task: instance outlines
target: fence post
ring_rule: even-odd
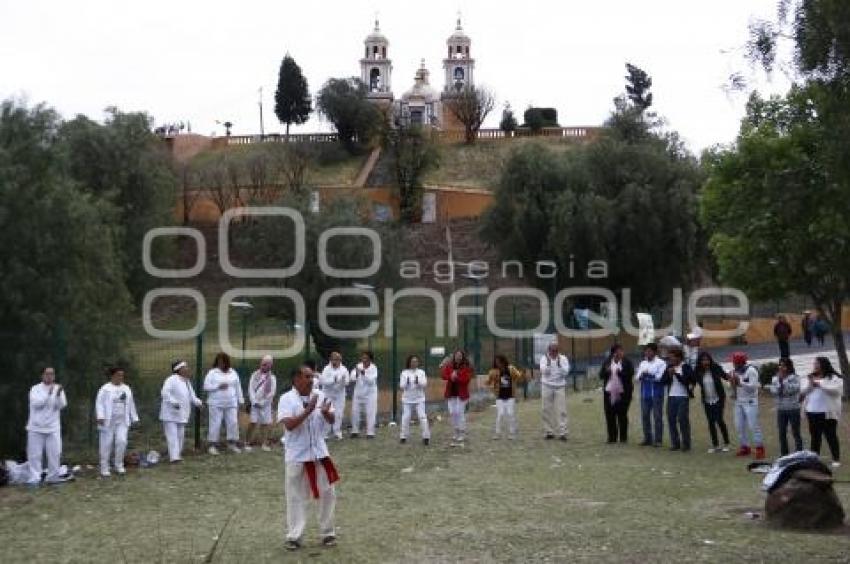
[[[202,330],[196,338],[196,354],[195,363],[196,367],[195,374],[195,391],[197,395],[202,388],[203,339],[204,333]],[[194,434],[195,450],[198,451],[201,449],[201,408],[194,407],[195,416],[194,421]]]
[[[397,331],[395,315],[395,310],[393,316],[392,348],[391,355],[391,372],[392,394],[392,415],[391,421],[395,423],[397,414],[396,410],[398,385],[397,378]]]

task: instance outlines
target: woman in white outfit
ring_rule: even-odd
[[[59,475],[61,451],[61,436],[60,411],[68,405],[63,387],[55,382],[55,370],[51,367],[46,367],[42,373],[42,381],[31,388],[29,395],[29,417],[27,425],[27,449],[28,463],[31,473],[29,483],[35,485],[40,484],[42,479],[43,459],[46,453],[48,467],[45,483],[58,483],[67,481]]]
[[[336,415],[333,425],[327,427],[325,437],[327,439],[332,429],[337,440],[342,440],[342,423],[346,399],[346,387],[349,382],[349,374],[347,369],[341,362],[341,356],[339,352],[334,351],[329,356],[330,363],[324,367],[318,380],[321,386],[321,390],[333,405],[334,411]]]
[[[139,421],[131,389],[124,382],[125,373],[121,368],[113,367],[110,371],[110,381],[103,385],[98,392],[96,399],[96,418],[99,432],[100,460],[100,473],[103,478],[111,476],[109,459],[114,447],[114,468],[119,475],[125,474],[124,459],[130,426]]]
[[[406,362],[406,369],[401,372],[399,386],[402,391],[402,413],[400,437],[400,443],[406,443],[409,432],[412,411],[415,407],[420,425],[423,444],[427,446],[430,440],[430,431],[425,407],[427,384],[427,377],[424,371],[419,368],[420,361],[418,356],[410,355]]]
[[[249,382],[250,422],[247,434],[247,443],[244,450],[251,452],[251,443],[255,440],[257,427],[259,424],[259,443],[262,449],[267,452],[271,451],[269,436],[272,423],[272,404],[276,391],[276,376],[272,373],[273,359],[269,354],[261,359],[260,368],[252,374]]]
[[[240,380],[238,374],[231,366],[231,359],[226,353],[221,352],[216,355],[213,367],[206,375],[204,383],[204,390],[207,394],[207,402],[209,409],[209,428],[208,439],[209,445],[208,452],[212,455],[218,455],[219,451],[215,445],[219,442],[222,419],[225,424],[228,449],[235,453],[241,453],[239,446],[238,410],[239,406],[244,404],[244,398]]]
[[[377,368],[373,363],[373,357],[371,352],[367,351],[361,354],[361,360],[351,372],[350,377],[355,384],[352,400],[351,421],[351,437],[356,439],[359,435],[361,410],[365,407],[366,415],[366,433],[367,439],[375,438],[375,431],[377,411],[377,385],[378,373]]]
[[[165,381],[161,391],[161,404],[160,415],[167,444],[170,462],[176,463],[181,461],[185,435],[185,428],[188,422],[192,411],[192,407],[201,408],[204,404],[196,395],[190,381],[190,374],[188,365],[185,361],[179,360],[172,364],[172,373]]]

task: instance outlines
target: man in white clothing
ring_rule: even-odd
[[[333,426],[329,426],[325,434],[326,439],[332,430],[337,440],[342,440],[342,423],[346,399],[346,387],[349,382],[349,375],[347,369],[341,362],[341,356],[339,352],[334,351],[329,356],[330,363],[324,367],[318,380],[325,395],[332,402],[336,416]]]
[[[185,361],[179,360],[172,364],[172,374],[165,381],[161,391],[161,401],[160,418],[162,422],[168,448],[170,462],[176,463],[181,461],[185,435],[185,428],[191,415],[192,407],[201,408],[204,404],[196,395],[189,378],[190,374],[188,365]]]
[[[249,382],[250,422],[247,434],[247,443],[245,447],[246,452],[251,450],[251,442],[254,438],[256,429],[259,424],[260,445],[263,451],[271,451],[269,436],[272,420],[272,404],[276,391],[276,376],[272,373],[273,359],[270,355],[266,355],[262,359],[258,370],[252,374]]]
[[[411,355],[406,362],[406,369],[401,372],[399,387],[402,391],[402,414],[400,436],[400,443],[406,443],[409,433],[412,409],[416,409],[421,431],[422,440],[424,445],[429,445],[430,439],[430,430],[425,406],[427,385],[427,377],[425,373],[419,366],[419,356]]]
[[[100,473],[102,477],[110,477],[110,471],[109,458],[114,446],[114,466],[117,473],[121,475],[126,473],[124,465],[124,454],[126,450],[128,433],[130,426],[139,421],[131,389],[124,383],[125,371],[118,367],[111,367],[110,372],[110,381],[103,385],[98,392],[96,399],[96,418],[99,432],[100,462]]]
[[[26,429],[28,433],[27,440],[27,448],[28,462],[31,473],[30,484],[37,485],[42,481],[43,458],[46,454],[48,467],[45,483],[59,483],[67,481],[59,475],[61,451],[61,438],[60,411],[67,406],[67,400],[62,386],[55,382],[55,370],[51,367],[46,367],[42,374],[42,382],[32,387],[29,394],[29,417]]]
[[[351,372],[350,377],[355,383],[352,399],[351,420],[351,437],[355,438],[359,436],[361,410],[365,405],[366,417],[366,433],[367,439],[374,439],[377,413],[377,400],[378,392],[377,383],[378,373],[377,368],[373,363],[372,352],[363,352],[360,361]]]
[[[557,341],[549,344],[546,354],[541,358],[539,365],[541,376],[542,416],[545,438],[552,439],[557,431],[559,439],[563,441],[567,441],[568,425],[566,402],[566,394],[565,390],[567,377],[570,371],[570,365],[566,356],[559,353]]]
[[[287,529],[285,549],[296,550],[301,547],[301,540],[306,523],[306,510],[311,496],[319,501],[319,527],[323,545],[328,547],[336,545],[334,522],[335,496],[334,484],[339,478],[328,451],[324,438],[325,426],[334,423],[335,417],[332,404],[321,391],[313,391],[313,374],[309,367],[303,366],[293,372],[293,387],[279,399],[277,419],[285,427],[285,488]]]

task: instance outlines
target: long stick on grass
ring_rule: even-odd
[[[226,520],[223,525],[215,539],[213,544],[204,561],[207,564],[212,562],[217,548],[220,540],[221,540],[229,524],[236,512],[238,508],[234,508],[231,512]]]

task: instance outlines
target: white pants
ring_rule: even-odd
[[[238,419],[238,407],[220,407],[209,405],[209,416],[208,443],[219,443],[221,425],[223,418],[226,428],[227,441],[237,442],[239,438]]]
[[[496,436],[501,436],[502,422],[506,421],[509,435],[512,437],[516,435],[517,431],[517,423],[515,405],[515,399],[511,398],[506,400],[496,399],[496,420],[494,432]]]
[[[28,431],[27,450],[28,462],[31,472],[31,477],[29,483],[39,484],[41,480],[43,468],[43,458],[46,452],[48,469],[46,478],[46,482],[58,481],[59,473],[61,450],[61,441],[60,432],[48,433],[44,433]]]
[[[448,409],[454,433],[454,438],[459,439],[463,439],[466,431],[465,408],[467,400],[463,400],[458,397],[451,397],[447,399]]]
[[[544,384],[541,386],[542,406],[542,421],[545,434],[550,435],[556,434],[560,436],[566,436],[568,431],[567,428],[568,424],[565,387],[555,387]]]
[[[312,497],[307,476],[302,463],[285,463],[285,485],[287,536],[287,540],[298,540],[302,537],[306,522],[307,507]],[[335,489],[333,485],[328,483],[327,475],[321,463],[316,462],[316,469],[318,488],[320,496],[318,500],[320,537],[335,536],[334,523],[335,495]]]
[[[271,402],[259,408],[251,405],[250,416],[250,422],[254,424],[269,425],[273,423]]]
[[[749,403],[735,403],[734,414],[734,418],[740,446],[749,446],[748,428],[752,434],[753,442],[756,447],[763,445],[763,439],[758,416],[759,412],[758,402],[754,400]]]
[[[409,435],[412,408],[416,407],[417,415],[419,420],[421,429],[421,434],[423,439],[430,439],[430,430],[424,401],[420,401],[415,403],[402,403],[402,413],[400,437],[406,439]]]
[[[331,402],[333,406],[335,414],[335,420],[332,426],[328,425],[327,427],[326,438],[332,430],[335,436],[340,437],[342,436],[342,425],[346,400],[345,389],[335,392],[327,392],[326,395]]]
[[[114,468],[119,469],[124,469],[124,456],[127,445],[128,427],[122,420],[121,422],[111,421],[98,428],[99,434],[99,442],[100,464],[101,471],[108,471],[110,466],[109,459],[114,447]]]
[[[184,444],[186,424],[172,421],[163,421],[163,428],[168,448],[169,460],[174,461],[182,459],[182,452]]]
[[[366,413],[366,434],[370,436],[375,436],[375,430],[377,411],[377,392],[356,396],[354,396],[352,401],[351,418],[352,433],[359,433],[361,410],[364,404]]]

